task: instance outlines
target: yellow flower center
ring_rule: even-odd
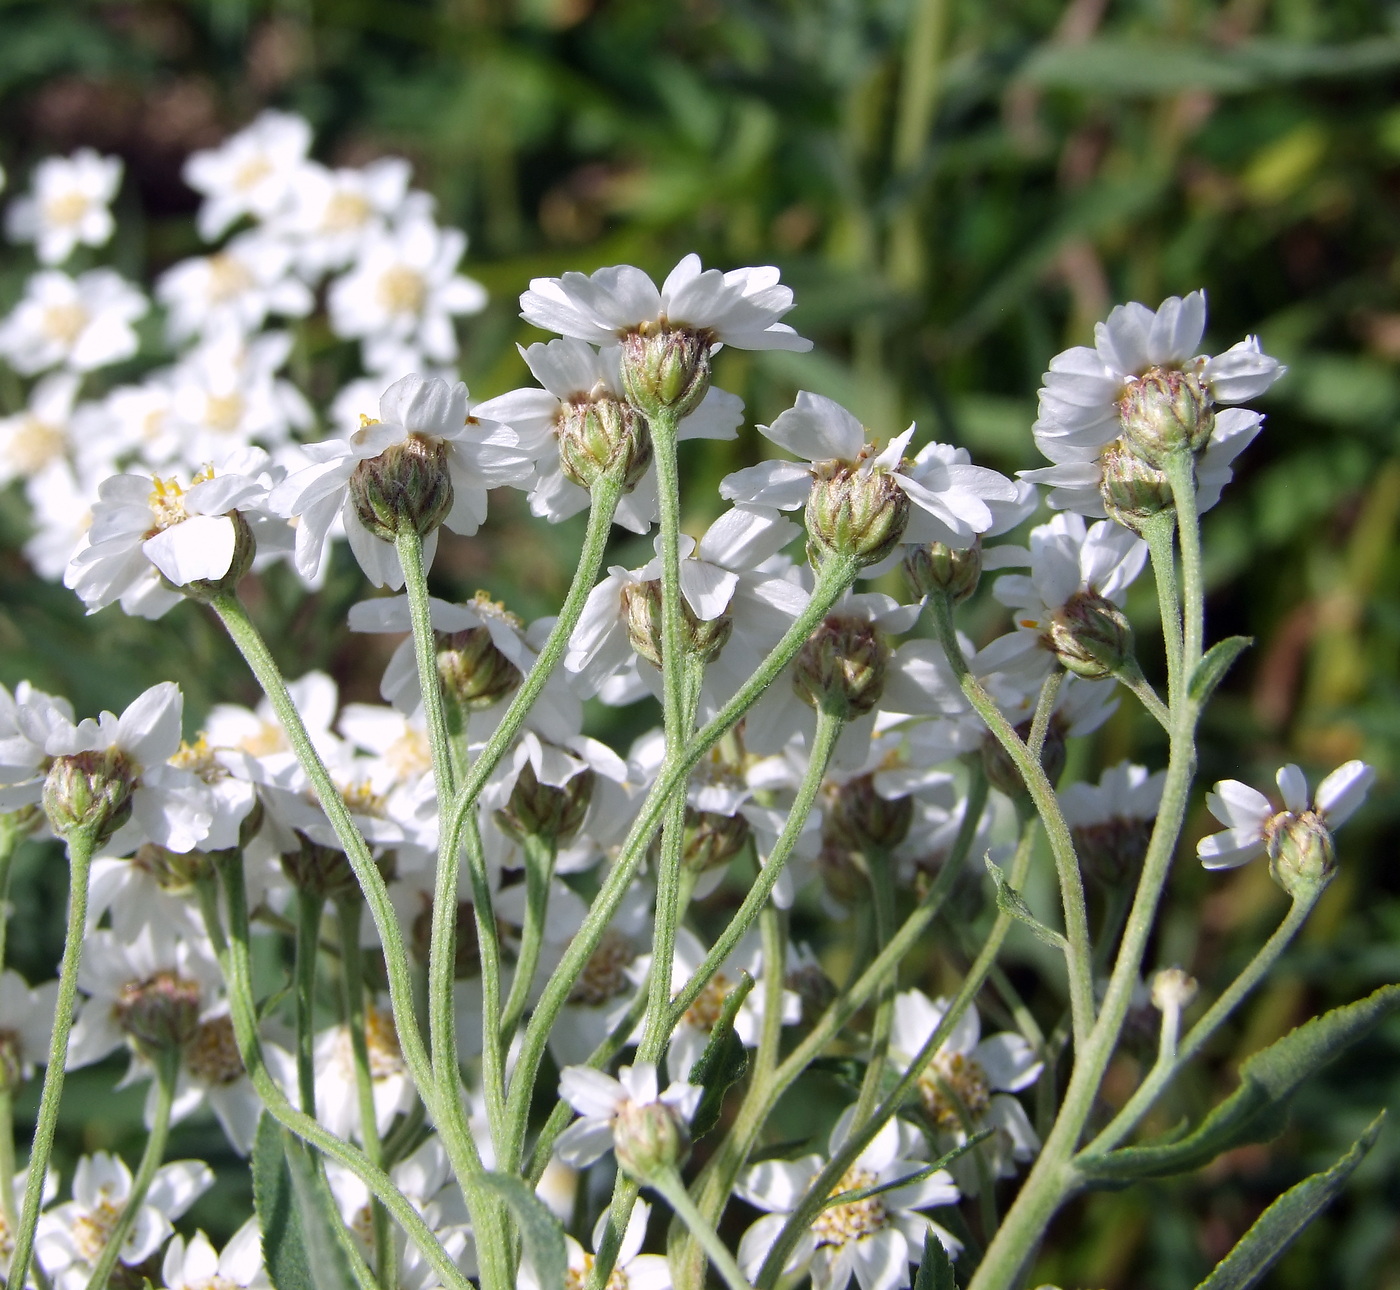
[[[75,302],[48,306],[43,313],[41,326],[44,333],[52,339],[64,344],[70,345],[74,343],[87,325],[89,318],[87,310]]]
[[[73,190],[50,198],[43,206],[43,214],[46,222],[57,225],[76,224],[81,220],[89,205],[87,197],[79,191]]]
[[[185,1052],[185,1063],[191,1075],[209,1085],[220,1086],[231,1084],[243,1076],[245,1068],[238,1050],[231,1018],[225,1014],[201,1023]]]
[[[237,392],[220,395],[210,395],[206,400],[204,420],[209,429],[223,433],[229,433],[237,430],[244,417],[246,405],[243,396]]]
[[[341,788],[341,796],[347,807],[354,813],[381,818],[385,817],[387,805],[384,798],[375,792],[368,780],[361,780]]]
[[[185,504],[186,491],[175,478],[163,479],[154,476],[152,489],[147,498],[154,525],[147,533],[148,537],[189,519]],[[214,478],[213,467],[206,465],[192,478],[190,488]]]
[[[371,1075],[372,1079],[385,1079],[403,1073],[406,1069],[392,1016],[389,1012],[372,1005],[366,1008],[365,1028]]]
[[[582,1256],[582,1263],[578,1268],[571,1267],[566,1271],[564,1283],[565,1290],[583,1290],[589,1283],[596,1260],[593,1254],[585,1252]],[[605,1284],[604,1290],[628,1290],[630,1282],[624,1270],[615,1267]]]
[[[630,939],[614,928],[610,928],[604,934],[580,976],[568,1000],[586,1006],[599,1006],[628,991],[633,986],[625,971],[637,957],[637,949]]]
[[[265,157],[259,155],[251,158],[243,164],[234,177],[234,187],[240,191],[246,191],[254,187],[272,172],[272,166]]]
[[[813,1220],[812,1229],[818,1245],[842,1246],[874,1234],[888,1225],[888,1217],[880,1195],[828,1206]],[[835,1196],[845,1192],[858,1191],[877,1185],[878,1179],[874,1172],[858,1166],[851,1166],[829,1194]]]
[[[381,305],[391,313],[417,313],[421,311],[426,295],[426,284],[421,274],[402,265],[397,265],[383,272],[378,284],[378,295]]]
[[[991,1086],[985,1071],[975,1059],[963,1054],[938,1053],[919,1079],[919,1090],[926,1113],[940,1130],[955,1131],[963,1127],[964,1115],[975,1126],[990,1108]]]
[[[246,266],[230,254],[218,253],[208,258],[208,298],[213,303],[226,302],[253,285],[253,279]]]
[[[63,457],[66,450],[66,437],[60,428],[31,416],[26,417],[10,441],[8,454],[18,474],[28,476],[36,474],[52,462]]]
[[[407,727],[404,732],[383,754],[384,761],[390,766],[398,780],[406,782],[420,778],[431,770],[431,752],[425,733]]]
[[[721,1017],[725,1001],[732,987],[724,973],[716,973],[706,985],[685,1014],[685,1020],[695,1028],[705,1032],[711,1032]]]
[[[100,1200],[90,1212],[81,1215],[74,1221],[70,1230],[74,1246],[82,1259],[89,1264],[95,1263],[102,1254],[125,1207],[125,1202],[112,1201],[104,1188]]]
[[[332,196],[325,209],[322,220],[322,230],[329,233],[348,231],[362,227],[371,215],[371,206],[362,195],[348,191],[339,191]]]
[[[215,750],[209,746],[205,732],[200,732],[193,744],[182,741],[180,748],[170,759],[171,763],[177,767],[196,775],[206,783],[212,784],[226,777],[228,773],[215,757]]]

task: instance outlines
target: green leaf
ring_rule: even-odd
[[[1385,1118],[1384,1110],[1371,1123],[1358,1141],[1331,1168],[1313,1175],[1294,1186],[1271,1204],[1196,1290],[1247,1290],[1258,1282],[1303,1230],[1343,1189],[1350,1176],[1375,1142]]]
[[[1196,1129],[1172,1142],[1125,1148],[1098,1155],[1082,1155],[1075,1160],[1076,1167],[1087,1179],[1112,1184],[1140,1177],[1169,1175],[1198,1169],[1226,1150],[1243,1143],[1266,1141],[1282,1130],[1289,1098],[1308,1077],[1360,1039],[1400,1006],[1400,985],[1388,985],[1365,998],[1312,1019],[1245,1061],[1240,1067],[1240,1085],[1231,1096],[1213,1110]]]
[[[301,1141],[283,1132],[283,1149],[298,1212],[305,1257],[313,1286],[318,1290],[347,1290],[357,1284],[364,1290],[374,1290],[374,1279],[354,1246],[353,1241],[341,1218],[318,1157]]]
[[[747,1051],[734,1032],[734,1022],[740,1006],[755,986],[754,979],[745,971],[740,981],[725,997],[721,1012],[705,1049],[688,1076],[689,1082],[703,1087],[704,1091],[690,1126],[691,1138],[698,1138],[714,1127],[718,1120],[727,1090],[744,1077],[748,1067]]]
[[[955,1147],[935,1161],[905,1175],[867,1187],[833,1194],[824,1203],[823,1210],[837,1205],[854,1203],[885,1192],[923,1180],[942,1170],[949,1164],[972,1150],[996,1132],[995,1128],[986,1128]]]
[[[912,1290],[956,1290],[952,1264],[943,1246],[931,1232],[926,1232],[917,1276]]]
[[[1036,918],[1019,892],[1009,884],[1003,872],[987,852],[983,859],[996,887],[996,902],[999,910],[1024,924],[1043,942],[1063,952],[1067,949],[1067,943],[1063,935],[1046,926]]]
[[[1218,642],[1204,655],[1190,679],[1188,694],[1193,704],[1203,706],[1238,657],[1253,644],[1253,637],[1231,636]]]
[[[488,1171],[479,1177],[479,1184],[497,1195],[511,1211],[519,1228],[525,1254],[541,1286],[563,1286],[567,1272],[567,1255],[563,1226],[528,1185],[518,1177]]]

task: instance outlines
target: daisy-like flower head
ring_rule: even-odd
[[[709,387],[711,354],[724,344],[751,350],[809,350],[812,343],[778,320],[793,307],[792,290],[779,284],[779,270],[773,266],[728,271],[702,270],[699,256],[690,253],[670,272],[660,290],[643,270],[627,265],[599,269],[591,275],[569,271],[560,278],[535,278],[520,299],[523,318],[540,328],[599,345],[622,345],[621,379],[629,401],[651,417],[662,412],[677,419],[696,409]]]
[[[937,1134],[956,1146],[988,1126],[997,1131],[977,1148],[986,1157],[994,1177],[1014,1174],[1016,1163],[1031,1159],[1040,1144],[1021,1105],[1011,1094],[1027,1089],[1039,1076],[1043,1067],[1025,1037],[1008,1031],[982,1039],[977,1009],[971,1005],[953,1027],[919,1077],[918,1084],[924,1116]],[[931,1000],[915,989],[897,995],[890,1047],[891,1058],[898,1069],[905,1070],[935,1032],[950,1005],[947,999]],[[977,1173],[966,1156],[953,1166],[965,1191],[977,1191]]]
[[[688,1123],[698,1107],[703,1090],[697,1086],[674,1081],[663,1093],[659,1091],[656,1067],[650,1062],[621,1067],[617,1079],[589,1067],[565,1066],[560,1079],[560,1094],[581,1116],[558,1137],[555,1153],[568,1165],[580,1169],[601,1158],[608,1150],[615,1150],[621,1167],[643,1180],[657,1170],[676,1167],[688,1147]]]
[[[783,1272],[795,1275],[810,1269],[813,1290],[845,1290],[854,1275],[861,1290],[902,1290],[910,1284],[909,1267],[920,1259],[926,1237],[932,1235],[954,1257],[960,1252],[960,1242],[920,1210],[957,1203],[961,1195],[951,1175],[943,1169],[903,1185],[898,1184],[928,1167],[919,1157],[927,1147],[921,1134],[904,1121],[889,1120],[862,1151],[832,1191],[833,1198],[856,1192],[852,1199],[827,1204],[794,1247]],[[743,1236],[738,1251],[739,1266],[751,1280],[757,1275],[783,1227],[827,1162],[815,1153],[794,1161],[771,1160],[749,1169],[735,1190],[742,1199],[766,1212]],[[848,1108],[831,1133],[829,1148],[833,1154],[847,1138],[855,1108]],[[876,1187],[886,1187],[872,1195],[861,1195]]]
[[[1075,782],[1059,794],[1064,817],[1073,834],[1076,851],[1089,873],[1108,886],[1132,879],[1145,854],[1165,783],[1165,771],[1150,774],[1145,767],[1124,761],[1104,771],[1098,784]]]
[[[90,148],[80,148],[70,157],[49,157],[38,163],[33,173],[30,193],[14,200],[6,215],[6,230],[11,241],[35,243],[36,256],[43,265],[56,265],[67,259],[77,245],[100,246],[108,241],[115,226],[109,207],[120,184],[123,166],[119,158],[101,156]]]
[[[203,1231],[198,1231],[188,1241],[178,1233],[166,1248],[162,1263],[162,1283],[166,1290],[271,1290],[271,1283],[263,1266],[262,1237],[256,1219],[250,1219],[229,1239],[222,1252],[217,1252]]]
[[[488,488],[530,480],[534,465],[512,429],[470,414],[466,386],[410,374],[391,385],[380,400],[380,420],[367,419],[349,438],[323,441],[305,449],[315,464],[291,476],[274,490],[269,503],[275,512],[297,520],[296,565],[305,578],[317,575],[334,520],[339,514],[357,560],[374,585],[402,587],[403,574],[391,537],[399,524],[413,525],[424,537],[424,562],[429,565],[435,551],[437,524],[470,537],[485,519]]]
[[[1261,854],[1268,854],[1271,873],[1290,895],[1313,893],[1328,882],[1337,867],[1333,834],[1362,804],[1376,775],[1373,767],[1354,759],[1337,768],[1321,782],[1310,802],[1306,778],[1297,766],[1289,763],[1277,772],[1276,781],[1284,805],[1280,810],[1261,792],[1236,780],[1219,781],[1207,798],[1207,807],[1227,829],[1202,839],[1196,848],[1204,866],[1211,869],[1234,868]]]
[[[52,1032],[56,1008],[58,984],[56,980],[44,982],[32,990],[14,969],[6,969],[0,976],[0,1088],[11,1093],[33,1076],[35,1065],[47,1063],[49,1037]]]
[[[729,475],[721,484],[722,497],[789,510],[805,505],[809,543],[818,554],[852,553],[867,565],[878,567],[903,542],[945,542],[964,547],[996,526],[1002,508],[1021,504],[1023,495],[1012,482],[992,471],[949,458],[941,445],[929,445],[910,463],[903,456],[917,427],[912,425],[880,451],[858,419],[835,401],[805,391],[798,394],[795,405],[760,430],[769,439],[802,460],[765,462]]]
[[[287,526],[263,510],[268,493],[269,459],[263,450],[249,447],[234,454],[219,471],[208,465],[185,487],[176,479],[133,474],[114,475],[100,485],[92,523],[65,571],[65,584],[76,591],[92,613],[119,599],[127,613],[157,619],[187,594],[201,599],[232,587],[251,566],[257,543],[254,526],[270,539]]]
[[[24,296],[0,326],[0,355],[21,375],[30,375],[61,365],[77,372],[88,372],[129,358],[138,351],[138,339],[131,324],[145,314],[149,306],[146,297],[112,269],[92,269],[75,279],[59,270],[44,270],[29,278]]]
[[[1261,351],[1257,337],[1248,337],[1217,357],[1196,354],[1205,326],[1205,293],[1196,290],[1183,298],[1171,297],[1154,311],[1136,302],[1114,308],[1107,321],[1096,325],[1095,348],[1075,347],[1053,358],[1040,393],[1040,415],[1032,430],[1040,449],[1056,466],[1023,474],[1025,478],[1057,486],[1050,503],[1100,515],[1104,506],[1126,523],[1135,523],[1171,504],[1163,470],[1165,461],[1176,451],[1189,451],[1210,471],[1211,482],[1198,481],[1202,492],[1216,489],[1229,479],[1228,464],[1258,428],[1259,415],[1242,410],[1216,416],[1215,405],[1240,403],[1261,395],[1286,369]],[[1096,508],[1088,491],[1096,481],[1101,489]],[[1200,461],[1203,453],[1215,446],[1214,460]]]
[[[238,235],[215,254],[183,260],[162,274],[156,285],[156,296],[168,311],[167,331],[171,341],[177,343],[197,335],[204,336],[229,328],[245,335],[258,331],[270,313],[300,317],[310,312],[314,302],[310,289],[291,274],[293,251],[285,241],[260,230]]]
[[[295,115],[271,110],[263,112],[248,126],[225,140],[219,147],[194,153],[184,165],[183,179],[205,198],[197,219],[199,233],[207,242],[216,239],[237,220],[246,215],[267,221],[285,206],[297,174],[305,161],[311,142],[311,127],[305,119]]]

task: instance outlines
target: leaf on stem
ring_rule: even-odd
[[[1239,656],[1253,644],[1253,638],[1244,636],[1230,636],[1216,643],[1202,658],[1190,679],[1188,690],[1190,700],[1198,707],[1205,705],[1222,679]]]
[[[486,1172],[478,1177],[478,1185],[498,1196],[511,1212],[517,1222],[525,1255],[535,1273],[539,1285],[550,1287],[564,1285],[567,1272],[567,1253],[562,1225],[526,1182],[517,1177],[495,1172]]]
[[[1196,1290],[1248,1290],[1260,1280],[1303,1230],[1341,1192],[1351,1175],[1374,1143],[1385,1118],[1384,1110],[1371,1123],[1358,1141],[1330,1168],[1310,1176],[1283,1194],[1271,1204]]]
[[[734,1025],[739,1008],[756,983],[746,971],[737,986],[724,998],[720,1016],[714,1026],[706,1047],[690,1072],[688,1082],[703,1086],[704,1092],[690,1126],[691,1137],[696,1140],[717,1124],[726,1092],[744,1076],[748,1068],[747,1050],[735,1034]]]
[[[913,1290],[957,1290],[952,1264],[941,1242],[930,1232],[925,1234],[924,1245]]]
[[[996,887],[996,902],[999,910],[1027,926],[1041,941],[1063,952],[1068,952],[1068,943],[1062,934],[1053,930],[1038,920],[1018,891],[1011,886],[1001,868],[992,860],[989,851],[983,859]]]
[[[887,1191],[921,1181],[942,1170],[949,1164],[972,1150],[996,1132],[993,1127],[979,1132],[954,1148],[934,1162],[903,1176],[867,1187],[833,1194],[824,1202],[823,1209],[858,1202]]]
[[[1175,1141],[1120,1149],[1097,1155],[1080,1155],[1074,1165],[1086,1179],[1111,1185],[1140,1177],[1172,1175],[1200,1168],[1226,1150],[1244,1143],[1267,1141],[1283,1129],[1288,1100],[1304,1080],[1361,1038],[1400,1006],[1400,984],[1382,987],[1366,998],[1315,1017],[1242,1063],[1239,1087],[1193,1131]]]

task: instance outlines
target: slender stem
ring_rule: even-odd
[[[1175,1077],[1270,971],[1306,921],[1321,893],[1321,889],[1294,900],[1283,920],[1245,968],[1170,1053],[1163,1053],[1143,1082],[1111,1122],[1084,1150],[1084,1154],[1099,1154],[1112,1149],[1132,1131]]]
[[[29,831],[19,825],[19,816],[12,814],[0,814],[0,971],[4,968],[7,943],[7,933],[10,914],[10,888],[13,860],[21,842]]]
[[[381,1168],[376,1167],[364,1153],[329,1132],[311,1117],[293,1107],[268,1070],[262,1052],[252,983],[246,891],[241,854],[232,850],[221,855],[218,868],[229,919],[229,933],[226,938],[219,916],[217,887],[209,881],[197,885],[203,917],[227,988],[232,1021],[241,1059],[266,1110],[295,1135],[354,1174],[388,1210],[449,1290],[474,1290],[420,1214]],[[462,1180],[466,1199],[473,1216],[480,1212],[481,1198],[471,1175]]]
[[[1169,709],[1143,674],[1135,659],[1129,659],[1115,675],[1116,679],[1129,688],[1164,731],[1170,732],[1170,713]]]
[[[940,642],[965,696],[1016,765],[1046,829],[1059,878],[1068,949],[1066,956],[1076,1049],[1083,1045],[1093,1024],[1095,1013],[1087,907],[1079,864],[1070,831],[1064,819],[1056,793],[1039,759],[1025,744],[970,669],[962,653],[953,624],[951,599],[945,594],[928,597]]]
[[[438,803],[451,802],[455,790],[455,779],[442,686],[437,665],[436,643],[431,620],[431,609],[423,558],[422,537],[410,528],[397,533],[395,546],[404,574],[416,663],[432,761]]]
[[[302,1111],[314,1118],[316,1114],[315,1074],[313,1057],[315,988],[320,925],[324,902],[321,894],[302,889],[297,892],[297,923],[294,958],[294,991],[298,1093]]]
[[[92,832],[75,828],[66,835],[70,872],[69,906],[54,1023],[34,1136],[30,1152],[24,1199],[9,1268],[9,1284],[24,1286],[29,1272],[35,1231],[50,1159],[63,1086],[86,922],[90,865],[97,840]]]
[[[1180,595],[1177,583],[1174,537],[1176,526],[1176,513],[1174,509],[1166,509],[1151,517],[1142,527],[1141,534],[1147,542],[1153,567],[1160,615],[1163,627],[1169,694],[1176,694],[1180,689],[1181,658],[1183,645]]]
[[[896,962],[880,984],[871,1031],[866,1070],[860,1087],[852,1124],[859,1125],[869,1116],[875,1104],[884,1076],[896,994],[898,987],[898,966]],[[871,847],[865,852],[873,897],[876,954],[887,945],[894,931],[894,900],[892,860],[887,848]]]
[[[501,1041],[508,1043],[516,1030],[526,1008],[540,957],[549,896],[557,850],[554,840],[530,833],[524,838],[526,895],[525,919],[514,979],[504,1009],[501,1022]]]
[[[979,955],[949,1007],[889,1094],[884,1097],[868,1121],[854,1128],[812,1183],[788,1219],[766,1257],[755,1283],[762,1290],[772,1287],[782,1271],[799,1236],[810,1227],[826,1201],[857,1157],[916,1089],[921,1076],[966,1011],[989,975],[1013,922],[1009,914],[999,911]],[[1022,888],[1029,868],[1035,832],[1034,818],[1024,823],[1020,842],[1012,861],[1009,880],[1013,887]]]
[[[766,1083],[777,1065],[783,1028],[782,1003],[787,981],[787,920],[785,912],[770,901],[759,915],[759,923],[764,967],[763,1018],[751,1070],[751,1078],[754,1083]]]
[[[619,1254],[627,1221],[614,1221],[614,1215],[630,1215],[640,1189],[637,1181],[619,1169],[615,1179],[613,1195],[608,1207],[609,1220],[596,1247],[594,1263],[587,1282],[586,1290],[606,1290]]]
[[[1057,665],[1042,684],[1037,700],[1027,741],[1028,750],[1038,762],[1042,754],[1051,719],[1066,675],[1064,669]]]
[[[348,1030],[354,1067],[360,1130],[366,1156],[378,1168],[385,1168],[384,1150],[379,1135],[366,1031],[365,997],[360,932],[362,906],[358,898],[337,900],[335,909],[341,956],[342,1004],[345,1024]],[[387,1212],[377,1199],[371,1199],[371,1224],[375,1274],[382,1290],[394,1290],[397,1274],[397,1259]]]
[[[13,1126],[13,1090],[6,1084],[0,1091],[0,1215],[9,1231],[13,1231],[17,1220],[14,1193],[15,1160]],[[10,914],[9,894],[13,858],[26,831],[20,827],[16,814],[0,815],[0,973],[4,968],[7,930]]]
[[[752,1290],[734,1258],[712,1225],[706,1221],[685,1187],[679,1175],[673,1169],[651,1176],[647,1181],[667,1202],[685,1227],[699,1242],[730,1290]]]
[[[1193,454],[1181,450],[1170,459],[1166,472],[1173,488],[1182,565],[1182,591],[1185,604],[1183,636],[1183,685],[1188,686],[1204,651],[1204,583],[1194,459]]]
[[[87,1290],[104,1290],[165,1155],[181,1051],[171,1046],[155,1056],[157,1092],[153,1120],[129,1194],[112,1228],[87,1284]]]
[[[268,698],[355,873],[374,922],[383,950],[396,1031],[402,1050],[419,1095],[432,1113],[437,1104],[431,1065],[415,1016],[412,975],[400,925],[383,879],[345,803],[310,738],[279,669],[260,633],[235,595],[221,595],[210,602]]]

